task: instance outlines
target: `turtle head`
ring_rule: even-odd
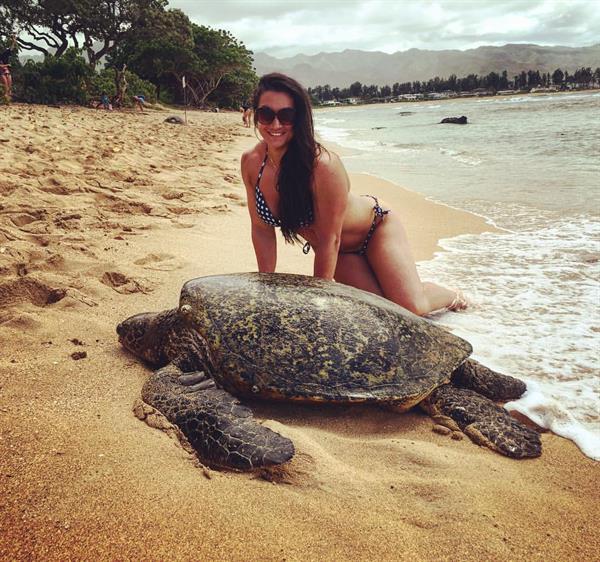
[[[162,366],[171,361],[173,357],[177,355],[177,336],[182,320],[177,309],[156,313],[143,313],[132,316],[120,323],[116,329],[121,344],[132,353],[153,365]]]

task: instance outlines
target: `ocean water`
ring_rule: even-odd
[[[317,110],[316,129],[321,138],[352,149],[342,160],[350,171],[374,174],[439,202],[483,216],[501,231],[441,240],[444,251],[417,266],[422,278],[462,288],[473,304],[466,312],[439,314],[433,318],[473,344],[475,357],[499,371],[519,377],[528,383],[528,393],[506,407],[521,412],[537,423],[575,442],[586,455],[600,461],[600,92],[573,93],[394,104]],[[438,124],[443,117],[466,115],[470,123],[466,126]]]

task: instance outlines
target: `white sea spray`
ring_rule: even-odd
[[[467,235],[440,241],[444,251],[437,254],[433,260],[419,264],[419,271],[422,278],[462,288],[474,305],[463,313],[443,313],[436,320],[473,344],[476,357],[489,366],[522,379],[528,383],[530,391],[523,401],[518,401],[510,405],[539,424],[575,441],[588,456],[600,459],[600,382],[598,376],[598,337],[600,333],[599,289],[600,255],[597,240],[600,229],[594,221],[581,218],[576,221],[560,221],[543,228],[532,228],[519,232],[485,233],[479,236]]]

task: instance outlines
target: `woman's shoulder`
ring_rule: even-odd
[[[241,158],[241,169],[242,177],[246,185],[253,184],[256,180],[258,172],[265,155],[265,150],[260,141],[259,143],[243,152]]]
[[[260,163],[264,157],[265,151],[262,141],[252,147],[243,152],[241,158],[241,163],[242,167],[251,166],[256,163],[260,164]]]
[[[316,160],[318,165],[329,165],[333,163],[336,163],[340,161],[340,159],[337,153],[329,149],[328,149],[321,145],[318,151]]]
[[[339,156],[335,152],[322,148],[316,158],[315,173],[316,176],[327,176],[341,174],[345,174],[345,169]]]

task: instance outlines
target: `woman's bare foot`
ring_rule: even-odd
[[[446,307],[448,311],[451,311],[455,312],[464,310],[468,308],[470,303],[464,295],[462,291],[459,290],[455,290],[456,295],[451,303]]]

